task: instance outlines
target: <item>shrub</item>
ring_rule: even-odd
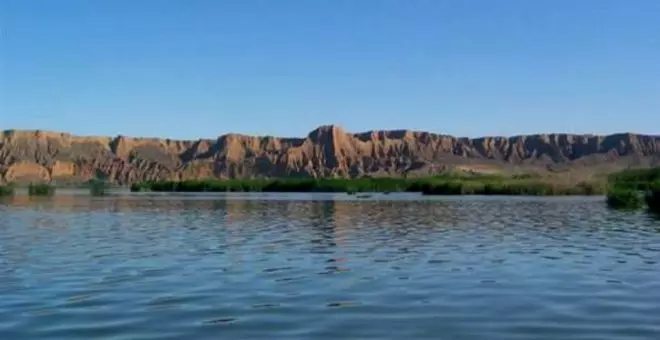
[[[608,192],[606,200],[608,206],[615,209],[638,209],[642,207],[645,201],[639,191],[635,190],[625,189],[613,189]]]
[[[649,190],[652,184],[652,183],[660,181],[660,166],[655,168],[643,169],[631,169],[622,171],[612,174],[608,177],[608,182],[613,186],[619,188],[623,188],[639,190]]]
[[[14,189],[13,185],[9,184],[7,185],[0,185],[0,197],[13,196],[14,194]]]
[[[93,180],[89,182],[89,184],[90,194],[94,196],[102,196],[106,195],[108,190],[109,190],[109,186],[106,182],[97,180]]]
[[[130,189],[131,192],[139,192],[148,191],[150,186],[150,184],[146,182],[142,182],[144,183],[135,183],[131,184]]]
[[[37,183],[39,184],[30,183],[29,187],[28,188],[28,194],[31,196],[50,196],[54,195],[55,191],[55,187],[51,185],[44,183]]]
[[[214,180],[156,181],[131,184],[131,191],[184,192],[341,192],[352,194],[363,192],[416,192],[428,195],[552,195],[595,194],[599,192],[594,185],[587,183],[582,183],[572,186],[562,186],[532,178],[517,179],[491,176],[476,176],[464,177],[446,175],[424,178],[409,179],[403,178],[340,178],[326,179],[304,178],[258,179]]]

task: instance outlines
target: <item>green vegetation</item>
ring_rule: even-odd
[[[109,186],[106,182],[98,180],[92,180],[88,182],[88,186],[90,191],[91,196],[102,196],[106,195],[110,187]]]
[[[360,192],[401,191],[405,190],[406,181],[402,179],[359,179],[355,180],[339,179],[278,179],[274,180],[260,179],[249,179],[247,180],[198,180],[176,181],[155,181],[136,183],[131,186],[131,191],[183,192],[349,192],[353,193]]]
[[[653,189],[648,192],[645,198],[645,200],[649,210],[656,213],[660,213],[660,183],[655,183],[657,184],[653,185]]]
[[[610,188],[608,192],[607,201],[608,205],[614,208],[639,209],[646,205],[650,211],[660,212],[660,167],[648,169],[632,169],[626,170],[610,175],[608,179]]]
[[[595,184],[582,182],[575,185],[568,185],[538,180],[494,180],[486,181],[476,179],[472,180],[430,181],[421,185],[421,193],[429,195],[512,195],[535,196],[579,195],[595,195],[604,193],[602,188]]]
[[[660,182],[660,167],[655,168],[645,169],[631,169],[611,174],[608,178],[608,182],[612,187],[629,189],[632,190],[640,190],[642,191],[651,190],[653,186]]]
[[[427,178],[368,178],[346,179],[279,179],[211,180],[163,181],[155,181],[136,183],[131,186],[131,191],[184,192],[344,192],[350,194],[362,192],[418,192],[428,195],[581,195],[603,194],[603,187],[590,183],[580,183],[573,185],[555,183],[538,178],[524,177],[517,178],[487,175],[444,175]]]
[[[28,194],[31,196],[50,196],[54,195],[55,191],[55,187],[51,185],[44,183],[37,183],[39,184],[30,183],[29,187],[28,188]]]
[[[633,210],[641,208],[644,204],[644,200],[643,196],[641,192],[636,190],[620,189],[611,189],[607,195],[606,202],[609,207],[616,209],[624,209]]]
[[[130,189],[131,192],[139,192],[148,191],[152,182],[151,181],[149,182],[143,182],[135,183],[131,184]]]
[[[5,197],[14,195],[14,186],[10,184],[6,184],[8,185],[0,185],[0,197]]]

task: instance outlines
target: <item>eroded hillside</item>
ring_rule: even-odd
[[[560,171],[575,169],[587,171],[598,169],[606,172],[628,166],[647,166],[660,164],[660,137],[634,134],[595,135],[545,134],[508,137],[458,138],[451,136],[408,130],[379,131],[351,134],[336,126],[321,126],[302,138],[281,138],[228,134],[215,139],[202,139],[193,141],[124,137],[86,137],[54,132],[9,130],[0,133],[0,179],[5,182],[17,181],[86,180],[93,178],[103,178],[122,184],[151,179],[169,179],[310,176],[319,177],[336,176],[429,175],[451,169],[482,171],[511,171],[515,170]]]

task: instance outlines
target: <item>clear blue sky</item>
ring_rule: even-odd
[[[660,0],[426,0],[206,0],[102,0],[72,1],[0,0],[0,129],[20,128],[65,131],[77,134],[153,136],[176,138],[212,137],[229,132],[291,136],[303,136],[321,124],[337,124],[351,131],[405,128],[468,136],[553,132],[609,133],[627,131],[660,134]]]

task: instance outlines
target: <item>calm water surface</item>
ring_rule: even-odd
[[[172,195],[103,197],[64,195],[34,201],[22,196],[0,202],[0,339],[489,339],[594,339],[660,339],[660,221],[645,214],[608,211],[600,198],[458,198],[423,201],[411,196],[388,195],[386,200],[358,200],[326,195],[210,196]]]

